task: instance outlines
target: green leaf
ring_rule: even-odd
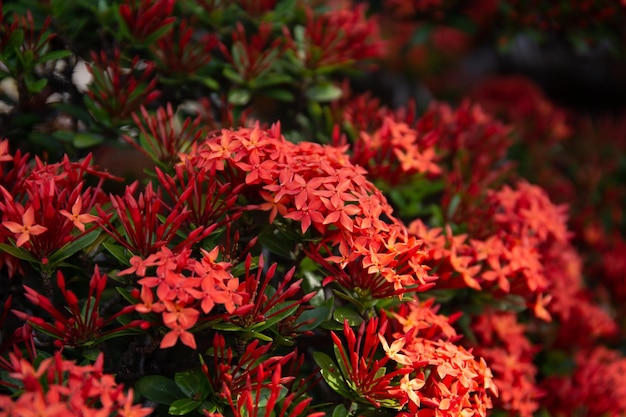
[[[273,342],[273,339],[265,334],[254,331],[250,331],[252,332],[247,332],[247,336],[248,335],[252,337],[266,342]]]
[[[117,260],[124,265],[130,265],[130,256],[128,256],[126,252],[127,252],[125,248],[119,245],[111,243],[106,242],[102,244],[107,251]]]
[[[256,404],[259,408],[263,408],[267,407],[269,399],[272,394],[272,390],[263,387],[260,391],[259,399]],[[281,401],[287,395],[288,389],[284,386],[279,387],[279,393],[276,400],[277,403]]]
[[[46,53],[40,57],[37,61],[37,63],[45,63],[45,62],[58,60],[72,55],[72,52],[67,50],[58,50],[54,51],[51,51]]]
[[[174,381],[161,375],[151,375],[141,378],[135,385],[135,391],[147,399],[154,402],[168,405],[172,403],[183,396],[183,394]]]
[[[49,257],[49,262],[51,266],[57,265],[59,263],[92,244],[96,240],[100,233],[97,229],[76,239],[62,247]]]
[[[471,35],[477,33],[477,25],[473,20],[466,16],[461,15],[457,15],[448,19],[447,23],[452,27]]]
[[[333,411],[332,416],[333,417],[348,417],[349,411],[348,413],[348,409],[342,404],[338,404]]]
[[[322,329],[336,331],[342,331],[344,327],[343,326],[343,325],[333,320],[331,321],[327,321],[323,322],[320,326]]]
[[[292,260],[293,256],[292,251],[296,246],[300,239],[300,238],[297,234],[289,233],[289,230],[282,230],[278,228],[268,227],[259,234],[258,241],[263,247],[278,255]]]
[[[206,401],[202,403],[199,409],[202,411],[207,411],[211,413],[212,413],[218,410],[218,409],[217,405],[212,402],[208,401]]]
[[[293,78],[286,74],[276,73],[269,73],[259,77],[255,79],[250,82],[250,87],[255,90],[278,85],[283,84],[291,83]]]
[[[246,331],[243,327],[235,325],[231,323],[227,322],[224,322],[220,323],[216,323],[211,327],[216,330],[229,331]]]
[[[245,81],[240,74],[235,71],[230,67],[226,67],[223,71],[223,75],[231,81],[238,85],[245,84]]]
[[[68,115],[87,123],[92,119],[88,111],[87,112],[83,106],[76,105],[69,103],[58,102],[54,104],[54,108],[60,112],[68,113]],[[61,138],[62,136],[64,141],[71,142],[72,139],[75,133],[67,131],[58,131],[53,133],[53,136]]]
[[[0,244],[0,251],[7,253],[12,256],[19,259],[27,261],[33,263],[40,263],[40,261],[35,258],[26,250],[22,248],[15,247],[11,245],[5,244]]]
[[[341,375],[340,371],[334,361],[327,355],[321,352],[313,352],[314,360],[321,369],[320,371],[324,379],[332,389],[344,397],[350,399],[354,399],[353,393],[350,389]]]
[[[27,49],[18,55],[18,58],[22,64],[25,69],[30,70],[32,69],[33,65],[34,58],[34,53],[31,49]],[[31,74],[27,72],[27,73],[24,74],[26,79]],[[28,85],[28,80],[27,83]]]
[[[248,104],[251,98],[251,94],[249,90],[245,89],[234,89],[229,92],[228,97],[228,102],[233,105],[242,106]]]
[[[13,31],[9,37],[7,43],[5,46],[4,51],[12,51],[21,46],[23,42],[24,36],[24,29],[17,29]],[[5,11],[5,17],[9,13]]]
[[[338,87],[330,83],[321,83],[311,87],[307,89],[306,94],[307,98],[316,102],[328,102],[336,100],[342,97],[342,90]]]
[[[259,332],[271,327],[272,326],[288,317],[294,313],[297,309],[299,305],[294,305],[291,307],[287,308],[290,304],[294,304],[294,302],[285,302],[279,304],[270,310],[267,315],[270,316],[264,323],[263,325],[257,327],[253,325],[252,329]],[[282,309],[286,309],[278,314],[272,315],[273,311],[277,311]]]
[[[130,306],[135,304],[139,301],[131,295],[131,292],[124,288],[120,287],[116,287],[117,292],[125,299],[129,302]]]
[[[35,81],[30,77],[25,75],[24,79],[27,89],[30,93],[38,93],[42,91],[45,87],[47,84],[48,79],[42,78]]]
[[[333,313],[333,319],[342,324],[347,320],[349,326],[355,326],[359,325],[363,322],[363,318],[355,311],[349,306],[340,306],[342,307],[337,307]]]
[[[308,310],[307,310],[300,314],[297,320],[297,324],[303,323],[310,322],[299,327],[299,331],[309,331],[314,329],[321,325],[324,321],[328,320],[331,314],[331,308],[325,305]]]
[[[417,30],[416,29],[409,41],[409,46],[421,45],[427,42],[431,37],[432,25],[427,23],[419,26]]]
[[[104,137],[99,135],[94,134],[90,133],[82,132],[80,133],[76,133],[73,138],[72,142],[75,147],[79,149],[88,148],[99,144],[104,141]]]
[[[203,401],[209,394],[211,390],[211,387],[207,378],[199,369],[194,369],[175,373],[174,379],[175,383],[186,396],[194,400]]]
[[[199,77],[198,80],[209,89],[217,91],[220,90],[220,86],[218,82],[214,79],[210,77],[206,76],[207,77]]]
[[[96,361],[98,357],[101,352],[101,349],[97,349],[95,348],[93,349],[86,349],[82,351],[82,353],[83,357],[91,361]]]
[[[293,102],[295,99],[294,94],[289,91],[285,89],[271,89],[267,90],[263,90],[263,95],[280,101],[287,102]]]
[[[246,270],[245,263],[246,262],[241,262],[231,268],[231,274],[235,277],[239,277],[243,276]],[[258,257],[253,257],[251,260],[250,267],[250,271],[251,271],[255,270],[258,266]]]
[[[348,368],[349,364],[345,363],[345,362],[341,356],[341,354],[339,348],[336,344],[333,344],[333,348],[334,352],[336,358],[340,369],[343,376],[347,382],[347,385],[351,388],[353,388],[353,384],[354,385],[350,379]]]
[[[180,399],[173,402],[172,403],[169,408],[169,415],[184,415],[188,414],[198,408],[202,403],[201,401],[198,401],[187,398],[183,398],[185,399]]]

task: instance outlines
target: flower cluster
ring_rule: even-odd
[[[0,409],[5,416],[43,415],[54,417],[81,415],[103,415],[121,417],[141,417],[150,415],[153,409],[133,404],[134,396],[132,389],[125,393],[122,386],[116,383],[114,376],[103,372],[103,357],[101,353],[93,364],[82,366],[62,358],[58,351],[53,357],[47,358],[36,364],[16,354],[9,354],[8,375],[11,379],[11,388],[22,392],[16,400],[7,395],[0,394]]]

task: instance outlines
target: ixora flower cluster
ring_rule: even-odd
[[[392,60],[384,52],[402,49],[407,39],[382,41],[376,18],[368,15],[366,2],[265,0],[178,0],[62,1],[24,0],[22,5],[0,3],[0,355],[0,416],[126,416],[204,415],[209,417],[510,416],[617,416],[626,414],[626,360],[619,350],[621,313],[584,283],[587,266],[568,223],[568,206],[556,202],[553,183],[543,188],[525,178],[511,155],[536,151],[538,141],[555,150],[573,134],[566,115],[526,81],[486,83],[456,105],[434,101],[420,109],[414,102],[392,110],[368,92],[352,93],[349,78],[370,68],[359,63]],[[453,2],[393,1],[381,9],[382,16],[401,25],[417,13],[440,23],[446,15],[466,11]],[[482,1],[485,16],[469,16],[485,25],[496,2]],[[619,287],[620,263],[612,262],[610,282]],[[81,64],[90,80],[85,86],[76,81]],[[500,113],[510,124],[498,120],[487,110]]]
[[[352,403],[351,410],[339,404],[335,412],[384,408],[408,415],[485,415],[495,402],[525,414],[536,409],[542,392],[534,383],[533,348],[513,314],[498,310],[495,302],[472,320],[476,340],[464,340],[452,324],[460,315],[441,315],[430,293],[465,292],[465,297],[488,296],[503,303],[514,295],[519,308],[532,305],[536,316],[549,321],[548,307],[554,314],[578,320],[584,300],[565,299],[558,287],[576,285],[568,275],[570,255],[563,208],[552,205],[542,190],[524,182],[492,191],[485,190],[480,205],[491,213],[491,221],[472,228],[468,235],[426,226],[420,219],[407,226],[397,218],[383,193],[368,179],[366,170],[350,161],[349,147],[324,146],[311,142],[291,143],[282,137],[278,126],[263,130],[258,127],[218,131],[200,140],[167,172],[156,169],[154,180],[143,187],[135,182],[120,194],[105,195],[102,188],[107,176],[89,165],[89,160],[48,164],[4,151],[2,259],[15,279],[25,273],[25,262],[42,274],[38,289],[23,285],[27,305],[5,305],[4,320],[11,314],[27,322],[3,342],[13,346],[2,366],[8,378],[2,381],[17,396],[1,395],[4,413],[19,415],[26,402],[35,401],[38,408],[61,413],[99,404],[110,415],[148,415],[152,409],[132,404],[133,392],[125,396],[110,374],[104,374],[102,353],[93,366],[70,365],[60,354],[82,352],[88,359],[96,351],[116,355],[114,339],[130,338],[136,350],[127,350],[118,358],[126,367],[111,370],[135,384],[135,392],[180,414],[197,410],[212,415],[270,413],[276,408],[289,415],[320,414],[314,393],[329,389]],[[440,176],[449,166],[421,163],[440,143],[439,154],[450,147],[444,131],[453,129],[450,125],[423,134],[386,116],[380,129],[378,145],[365,148],[388,155],[378,167],[399,165],[399,173],[432,172]],[[68,282],[61,271],[78,252],[90,258],[94,271],[90,280]],[[409,139],[416,164],[407,165],[396,150]],[[55,347],[55,356],[39,363],[36,345]],[[452,123],[469,108],[462,108],[453,116],[446,107],[433,109]],[[419,136],[436,135],[428,149],[417,145]],[[176,361],[184,347],[196,352]],[[23,357],[20,346],[29,347],[29,356]],[[75,405],[74,389],[83,401]],[[474,123],[495,123],[479,117]],[[614,330],[606,317],[605,331]],[[175,370],[174,381],[165,376]]]

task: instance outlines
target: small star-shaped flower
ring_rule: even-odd
[[[11,221],[4,221],[2,224],[13,233],[20,233],[15,246],[20,247],[29,241],[31,236],[36,236],[45,232],[47,228],[43,226],[34,224],[34,211],[31,205],[22,216],[22,224]]]

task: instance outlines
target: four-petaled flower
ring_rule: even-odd
[[[36,236],[48,231],[46,227],[34,223],[34,211],[32,206],[26,210],[22,216],[22,224],[12,221],[4,221],[2,224],[13,233],[20,234],[15,246],[20,247],[30,240],[31,236]]]
[[[99,219],[96,216],[86,213],[81,214],[82,205],[82,201],[80,196],[78,196],[75,203],[72,207],[72,212],[70,213],[65,210],[60,210],[60,214],[61,214],[69,219],[73,222],[74,226],[78,228],[81,232],[85,232],[85,224],[91,223],[96,221]]]

